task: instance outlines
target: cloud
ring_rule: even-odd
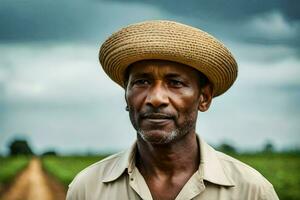
[[[77,45],[64,44],[56,45],[43,45],[39,44],[25,45],[0,45],[0,54],[4,57],[0,62],[0,71],[1,77],[0,86],[3,88],[1,96],[5,97],[6,101],[11,103],[22,104],[29,103],[35,105],[39,102],[45,104],[65,104],[75,103],[84,104],[89,102],[91,103],[96,101],[103,96],[110,96],[121,90],[118,86],[110,88],[106,88],[107,82],[111,82],[105,75],[99,64],[97,54],[98,50],[98,46]]]
[[[290,21],[299,21],[300,17],[298,10],[300,2],[296,0],[276,0],[254,1],[249,1],[229,0],[225,1],[213,0],[193,0],[179,1],[175,3],[173,0],[166,0],[162,1],[158,0],[151,0],[153,1],[143,0],[98,0],[98,2],[109,2],[128,3],[132,4],[137,3],[143,4],[146,6],[154,6],[164,11],[169,13],[169,15],[179,16],[189,18],[195,18],[199,20],[212,21],[226,22],[226,21],[237,22],[242,22],[254,16],[269,12],[273,10],[277,10],[281,13]]]
[[[249,25],[249,30],[254,29],[256,33],[267,38],[274,38],[281,39],[292,38],[296,36],[297,32],[297,31],[296,27],[291,24],[285,19],[284,18],[282,14],[277,11],[272,11],[274,12],[269,12],[265,14],[259,16],[255,16],[250,20]]]
[[[91,0],[85,1],[77,0],[71,1],[67,0],[63,0],[56,2],[49,0],[41,1],[35,0],[29,1],[15,0],[17,1],[1,0],[0,17],[0,25],[5,28],[1,29],[0,34],[0,40],[7,41],[56,40],[75,40],[86,40],[90,37],[94,38],[104,33],[108,33],[114,29],[111,28],[118,28],[130,23],[147,19],[162,18],[167,18],[174,16],[185,19],[187,24],[190,20],[194,25],[209,24],[212,22],[217,23],[216,26],[230,23],[233,27],[237,24],[242,23],[250,19],[255,19],[259,16],[265,16],[266,20],[277,21],[277,25],[281,23],[281,16],[292,23],[299,22],[300,16],[296,9],[300,2],[294,1],[288,3],[284,0],[269,0],[261,2],[254,2],[250,1],[244,2],[237,0],[220,1],[216,0],[206,0],[200,1],[196,0],[180,1],[175,3],[171,0],[160,1],[158,0],[148,1],[126,0],[122,1],[116,0]],[[274,14],[268,17],[269,13],[275,11],[280,14]],[[190,19],[197,19],[196,22]],[[262,22],[254,22],[258,24]],[[214,26],[213,24],[208,26]]]
[[[17,0],[18,1],[1,0],[0,15],[0,41],[5,42],[52,41],[56,42],[61,41],[71,41],[98,42],[102,40],[109,34],[125,24],[144,20],[151,17],[160,17],[160,12],[155,8],[150,6],[146,7],[138,3],[134,4],[126,4],[110,2],[105,2],[90,0],[86,1],[78,0],[71,1],[67,0],[56,1],[46,0],[42,1],[36,0],[27,1]]]
[[[126,0],[122,1],[116,0],[93,0],[85,1],[77,0],[73,1],[65,0],[54,2],[50,0],[40,1],[37,0],[27,1],[18,0],[14,1],[5,0],[1,2],[0,13],[0,26],[5,28],[0,29],[0,42],[4,43],[25,42],[80,42],[93,44],[102,42],[109,35],[120,28],[132,23],[153,19],[167,19],[177,21],[201,28],[225,42],[230,41],[260,44],[265,45],[282,45],[296,49],[299,57],[300,55],[300,15],[296,8],[299,2],[295,1],[289,2],[282,0],[270,0],[259,2],[231,0],[227,1],[209,0],[200,1],[196,0],[174,2],[170,0],[162,1],[146,1]]]
[[[240,74],[241,84],[248,85],[264,87],[268,88],[273,87],[277,87],[285,85],[298,85],[300,90],[300,79],[299,81],[300,71],[299,66],[300,60],[293,58],[288,58],[286,59],[282,59],[281,61],[277,62],[264,63],[254,62],[248,63],[250,62],[240,62],[240,69],[241,73]],[[271,65],[271,67],[266,66],[264,65]]]

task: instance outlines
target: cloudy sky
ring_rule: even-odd
[[[125,110],[124,91],[105,76],[98,62],[97,56],[100,45],[111,33],[128,24],[153,19],[165,19],[177,21],[203,29],[220,39],[233,53],[239,65],[239,74],[236,83],[226,94],[216,98],[208,112],[199,114],[197,133],[211,144],[217,144],[226,141],[243,150],[249,149],[253,150],[260,149],[267,141],[271,141],[279,149],[300,147],[300,26],[299,1],[278,0],[252,1],[228,0],[224,1],[212,0],[192,0],[188,1],[158,0],[147,1],[127,0],[62,0],[58,1],[48,0],[2,0],[0,10],[0,153],[7,153],[7,144],[16,137],[28,139],[35,152],[40,153],[46,150],[53,149],[63,153],[81,152],[117,151],[128,147],[134,141],[135,134]]]

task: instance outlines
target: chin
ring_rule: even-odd
[[[138,133],[141,138],[146,142],[153,144],[167,144],[172,142],[178,138],[180,133],[178,129],[170,131],[156,130],[138,130]]]

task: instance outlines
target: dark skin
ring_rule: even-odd
[[[133,125],[137,132],[137,143],[138,151],[136,164],[147,184],[154,199],[164,200],[175,199],[183,187],[192,175],[198,170],[200,159],[198,146],[195,132],[195,128],[198,110],[203,112],[208,110],[212,100],[213,92],[211,84],[199,85],[200,79],[195,69],[182,64],[168,61],[158,60],[146,60],[134,63],[130,68],[125,97],[129,110],[130,118]]]

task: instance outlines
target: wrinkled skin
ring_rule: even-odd
[[[128,80],[125,97],[129,108],[130,120],[141,138],[153,144],[163,144],[175,141],[187,134],[195,131],[195,127],[198,110],[204,111],[208,109],[210,103],[203,102],[204,96],[201,91],[203,88],[199,85],[200,79],[198,72],[193,68],[174,62],[158,60],[147,60],[136,62],[130,67]]]

